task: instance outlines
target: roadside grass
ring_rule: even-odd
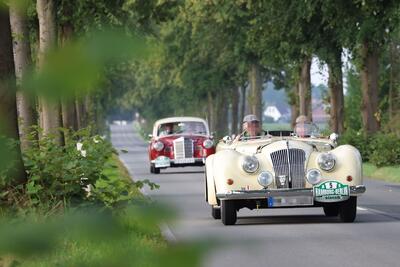
[[[116,211],[112,210],[99,211],[88,208],[75,213],[63,215],[41,220],[25,218],[18,221],[14,219],[0,218],[0,266],[111,266],[140,266],[159,267],[163,266],[180,267],[200,266],[202,257],[202,252],[206,250],[204,245],[188,244],[168,244],[162,235],[159,226],[160,222],[169,218],[170,211],[156,206],[136,188],[136,193],[132,203]],[[132,187],[135,187],[127,170],[117,156],[113,156],[103,173],[109,177],[118,177],[132,182]]]
[[[400,183],[400,166],[393,166],[381,167],[379,168],[374,165],[370,163],[363,163],[363,170],[364,176],[369,178],[381,180],[389,182],[393,182]]]

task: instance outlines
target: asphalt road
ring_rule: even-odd
[[[203,167],[174,168],[163,170],[158,175],[150,174],[147,152],[147,144],[134,132],[132,124],[123,126],[111,125],[112,143],[116,149],[126,149],[128,153],[121,153],[120,157],[128,169],[134,179],[148,179],[160,185],[160,189],[155,191],[145,190],[155,200],[172,205],[179,213],[177,220],[164,231],[169,239],[180,241],[213,241],[219,244],[206,255],[203,266],[227,266],[280,266],[400,266],[400,185],[365,179],[367,193],[358,199],[358,214],[355,223],[342,223],[336,218],[326,218],[321,208],[285,209],[251,211],[244,209],[239,211],[237,224],[233,226],[225,226],[218,220],[212,219],[209,206],[204,202],[204,178]]]

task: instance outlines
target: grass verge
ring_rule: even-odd
[[[374,165],[370,163],[365,163],[363,164],[363,168],[364,176],[365,176],[369,178],[381,180],[389,182],[395,182],[400,183],[400,166],[393,166],[381,167],[379,168]]]

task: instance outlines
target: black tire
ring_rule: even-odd
[[[327,217],[333,217],[338,216],[339,212],[339,206],[335,205],[327,205],[329,206],[324,206],[323,208],[324,212]]]
[[[161,173],[160,172],[160,168],[156,168],[154,164],[151,164],[150,167],[150,173],[157,174]]]
[[[237,213],[234,201],[230,200],[222,200],[221,203],[221,219],[223,224],[226,225],[233,225],[236,223],[237,217]]]
[[[221,208],[217,206],[211,206],[211,214],[214,219],[221,219]]]
[[[339,209],[339,215],[342,222],[352,222],[354,221],[356,217],[357,207],[357,197],[351,197],[341,205]]]
[[[154,173],[154,165],[152,164],[150,164],[150,173]]]

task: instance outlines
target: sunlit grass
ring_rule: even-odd
[[[370,163],[364,163],[363,165],[363,169],[364,175],[365,177],[377,179],[382,180],[389,182],[400,182],[400,166],[391,166],[381,167],[379,168],[374,165]]]

